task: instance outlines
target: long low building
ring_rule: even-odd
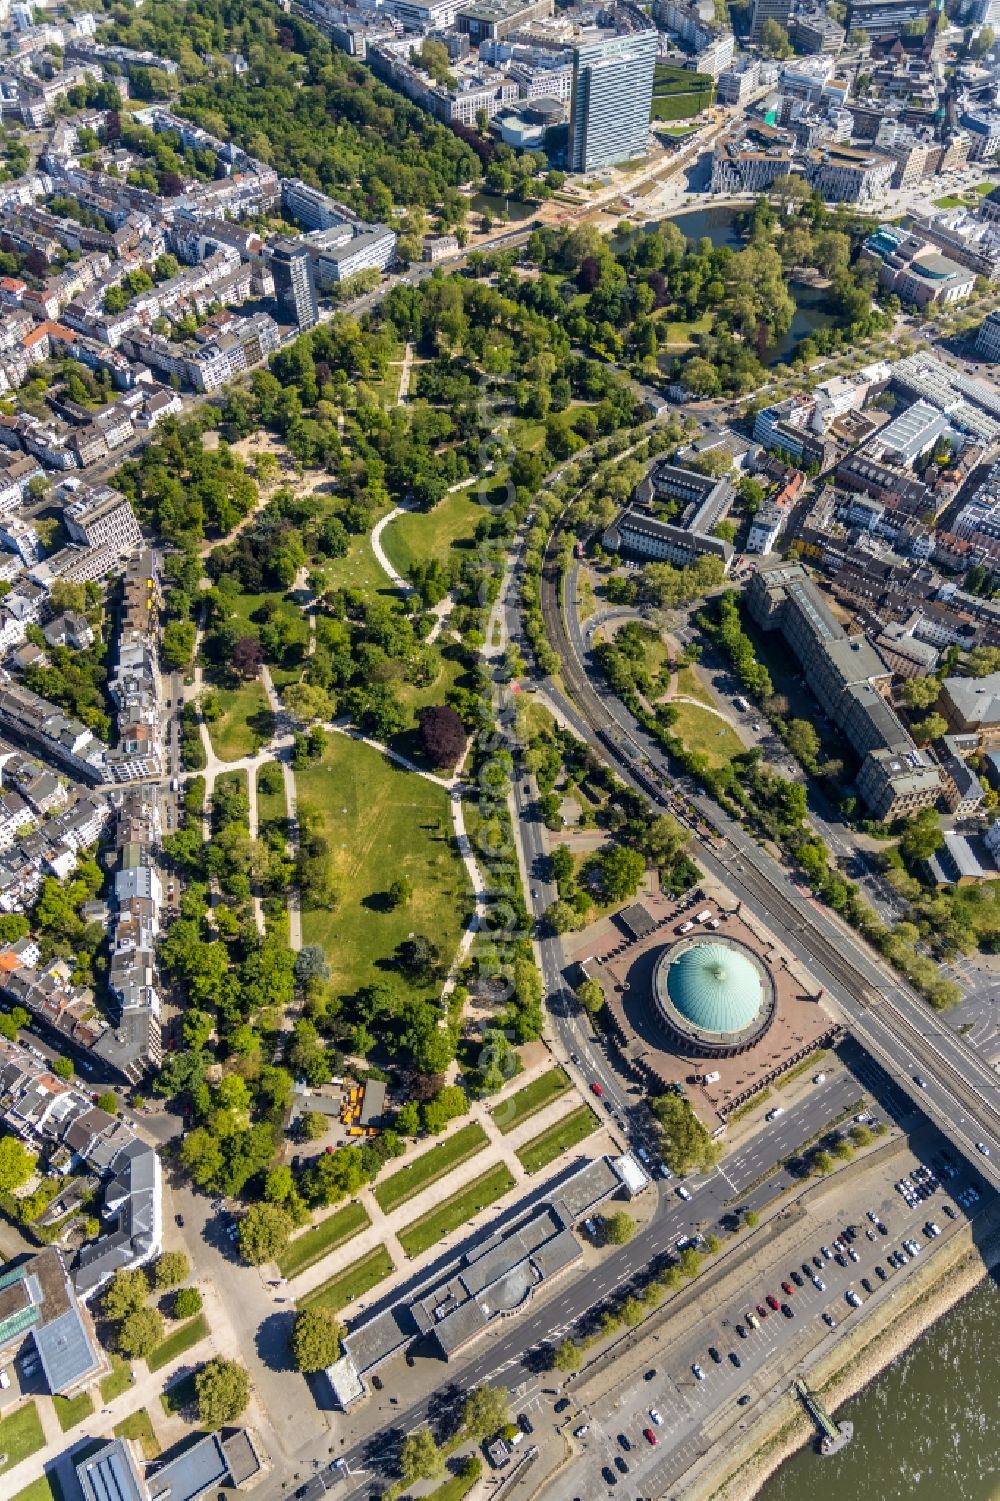
[[[593,1213],[600,1204],[619,1192],[634,1193],[649,1182],[639,1165],[629,1158],[614,1160],[603,1157],[577,1165],[550,1186],[549,1193],[513,1210],[494,1234],[457,1255],[446,1267],[439,1266],[422,1282],[411,1283],[392,1301],[352,1329],[342,1342],[342,1357],[325,1372],[337,1404],[344,1410],[367,1394],[367,1379],[379,1366],[420,1338],[432,1338],[446,1361],[452,1358],[498,1319],[514,1315],[528,1304],[534,1294],[580,1258],[583,1249],[572,1228]]]
[[[726,517],[735,497],[735,491],[727,479],[710,476],[665,459],[655,462],[636,488],[632,502],[604,532],[604,545],[612,552],[630,552],[649,559],[685,566],[705,554],[718,557],[728,572],[734,553],[733,545],[714,534],[714,528]],[[662,518],[656,514],[655,507],[682,507],[676,521]]]
[[[848,635],[802,567],[776,559],[763,563],[748,585],[747,602],[752,619],[765,631],[779,629],[803,667],[805,678],[827,716],[837,724],[862,761],[857,787],[875,818],[890,820],[934,804],[941,792],[940,774],[928,755],[918,748],[881,691],[892,677],[888,667],[864,635]]]

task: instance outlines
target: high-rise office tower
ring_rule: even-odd
[[[654,72],[658,46],[657,30],[645,29],[588,42],[574,48],[568,155],[568,169],[577,173],[612,166],[647,154]]]
[[[283,318],[304,329],[314,326],[318,321],[318,303],[311,259],[307,248],[291,240],[278,240],[271,246],[270,261],[276,297]]]

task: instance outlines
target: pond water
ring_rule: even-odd
[[[825,290],[791,282],[788,288],[796,303],[796,311],[789,330],[766,349],[762,357],[764,365],[771,366],[787,361],[800,340],[820,328],[835,321],[823,308]],[[746,214],[732,207],[709,206],[672,216],[671,221],[689,239],[709,238],[714,246],[727,246],[735,250],[742,249],[746,243],[739,233],[739,224]]]
[[[496,221],[505,213],[508,220],[514,224],[531,218],[537,211],[537,204],[525,204],[513,198],[505,199],[502,194],[481,193],[474,194],[471,200],[471,209],[479,213],[488,213]]]

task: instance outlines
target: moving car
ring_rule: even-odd
[[[988,1157],[991,1155],[989,1146],[984,1142],[981,1141],[976,1143],[976,1148],[983,1156]]]
[[[676,1192],[684,1201],[690,1201],[692,1197],[691,1192],[682,1184],[677,1186]]]
[[[603,1091],[602,1086],[596,1081],[591,1081],[590,1086],[591,1091],[597,1096],[603,1096]]]
[[[927,1089],[927,1080],[922,1076],[918,1074],[913,1076],[914,1083],[922,1089]]]
[[[784,1107],[778,1106],[767,1112],[764,1119],[768,1122],[772,1122],[780,1117],[784,1114]]]

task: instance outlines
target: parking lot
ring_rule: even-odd
[[[885,1180],[869,1202],[837,1217],[819,1216],[780,1261],[764,1269],[747,1266],[752,1280],[741,1298],[727,1298],[660,1360],[656,1357],[610,1400],[567,1413],[568,1428],[585,1459],[592,1458],[587,1491],[581,1489],[583,1468],[580,1464],[553,1489],[553,1501],[570,1501],[584,1494],[617,1493],[618,1486],[642,1484],[644,1491],[667,1487],[706,1446],[705,1429],[733,1420],[742,1406],[750,1417],[754,1402],[769,1390],[778,1374],[776,1356],[801,1358],[853,1317],[869,1300],[889,1297],[912,1263],[926,1255],[932,1244],[975,1214],[983,1201],[982,1186],[967,1165],[937,1153],[923,1162],[911,1157],[893,1184]]]

